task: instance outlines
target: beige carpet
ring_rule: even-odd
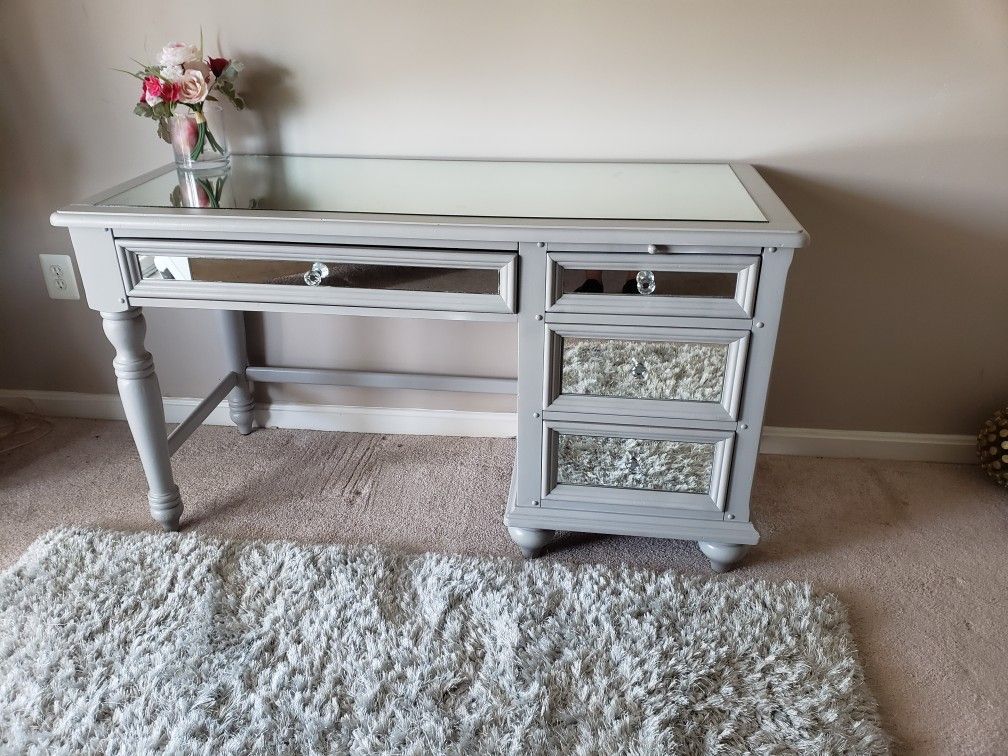
[[[742,577],[806,580],[838,595],[848,607],[870,686],[879,699],[884,725],[897,741],[898,753],[1002,754],[1008,738],[1008,572],[1008,493],[989,484],[975,469],[966,466],[765,456],[759,464],[753,506],[764,541],[733,574]],[[175,469],[188,509],[183,523],[195,531],[240,538],[280,538],[308,542],[376,543],[411,551],[432,550],[516,556],[501,521],[514,444],[507,440],[410,437],[267,430],[242,438],[231,428],[203,428],[176,454]],[[39,533],[62,524],[86,524],[130,530],[150,530],[142,474],[125,423],[58,419],[51,434],[0,456],[0,560],[9,565]],[[707,575],[706,563],[692,543],[619,537],[575,536],[546,557],[576,562],[626,563]]]

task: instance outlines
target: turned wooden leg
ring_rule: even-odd
[[[123,312],[102,313],[104,331],[117,352],[113,363],[123,407],[149,485],[148,496],[151,516],[169,530],[177,530],[183,509],[179,490],[173,479],[166,437],[166,429],[162,398],[151,355],[144,348],[145,322],[140,308],[132,308]]]
[[[703,554],[709,559],[712,569],[719,573],[726,571],[748,551],[749,546],[740,544],[725,544],[702,541],[698,541],[698,545]]]
[[[237,386],[228,394],[229,415],[242,435],[248,435],[253,430],[254,420],[254,402],[252,398],[246,373],[248,363],[244,311],[222,310],[219,315],[223,348],[228,368],[238,376]]]
[[[519,546],[522,553],[526,558],[536,558],[544,546],[553,540],[555,536],[555,530],[514,527],[509,527],[508,531],[512,540]]]

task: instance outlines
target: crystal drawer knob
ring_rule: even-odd
[[[637,361],[632,368],[632,375],[638,380],[644,380],[647,376],[648,372],[647,367],[643,362]]]
[[[639,462],[636,456],[631,454],[628,461],[628,468],[631,473],[636,473],[639,468]]]
[[[310,286],[319,286],[322,282],[329,274],[329,270],[327,266],[320,262],[314,263],[309,271],[305,273],[303,277],[306,284]]]
[[[636,283],[639,293],[643,295],[651,295],[655,290],[655,278],[653,273],[648,270],[642,270],[637,273],[636,278]]]

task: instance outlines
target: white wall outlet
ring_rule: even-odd
[[[79,292],[73,266],[70,256],[53,254],[40,254],[39,256],[45,282],[50,297],[54,299],[80,299]]]

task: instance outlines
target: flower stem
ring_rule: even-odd
[[[219,209],[220,205],[220,199],[223,187],[223,182],[219,181],[214,184],[205,179],[198,179],[197,182],[205,192],[208,198],[210,208],[215,209]]]
[[[223,155],[224,151],[222,147],[214,137],[211,132],[207,127],[205,133],[206,139],[210,144],[211,148],[215,151]]]
[[[197,161],[203,152],[206,139],[206,124],[204,119],[197,119],[197,139],[190,153],[190,160]]]

